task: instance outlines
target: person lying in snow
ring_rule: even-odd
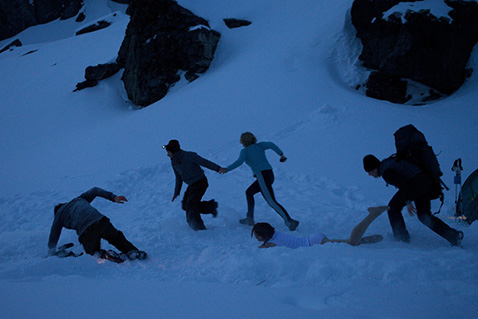
[[[347,239],[330,239],[325,236],[325,234],[318,232],[305,237],[296,237],[277,231],[268,223],[258,223],[254,225],[251,233],[251,237],[254,235],[258,241],[264,242],[259,248],[266,248],[278,246],[283,246],[291,248],[306,247],[312,246],[317,244],[334,243],[346,243],[355,246],[367,243],[375,243],[380,241],[384,238],[380,235],[375,235],[362,237],[372,222],[385,211],[391,209],[387,206],[379,206],[375,207],[369,207],[368,210],[369,214],[357,225],[353,229],[349,238]]]
[[[102,250],[100,244],[102,238],[106,240],[122,252],[129,260],[138,259],[145,259],[147,255],[146,252],[138,250],[134,245],[127,240],[122,232],[115,229],[110,220],[89,204],[98,196],[102,197],[116,203],[122,204],[128,200],[123,196],[117,196],[112,193],[97,187],[95,187],[68,202],[56,205],[54,209],[54,218],[51,229],[48,245],[50,255],[56,255],[56,247],[63,227],[69,229],[75,230],[79,236],[78,240],[83,246],[86,253],[92,255],[117,262],[122,262],[120,256],[111,251]]]

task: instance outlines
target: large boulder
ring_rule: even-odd
[[[368,81],[366,85],[366,95],[373,98],[377,99],[391,101],[389,102],[403,104],[411,98],[407,94],[407,82],[393,76],[388,75],[375,71],[370,74]]]
[[[364,46],[360,56],[364,66],[379,71],[384,74],[399,78],[411,79],[435,89],[444,94],[451,94],[461,86],[469,72],[466,66],[472,50],[478,39],[478,3],[473,1],[451,0],[435,0],[445,2],[450,8],[449,17],[434,17],[428,9],[417,12],[408,10],[403,17],[399,12],[384,18],[383,13],[401,2],[416,2],[412,0],[406,1],[394,0],[355,0],[351,9],[352,22],[357,31],[357,36]]]
[[[0,26],[0,40],[6,39],[32,26],[49,22],[58,19],[67,19],[77,15],[82,6],[82,0],[5,0],[0,2]]]
[[[205,72],[213,59],[217,44],[220,38],[220,34],[210,28],[206,20],[195,15],[172,0],[137,0],[130,3],[128,12],[131,16],[122,45],[118,54],[117,63],[125,69],[122,78],[129,99],[135,104],[141,106],[147,106],[157,101],[166,95],[170,87],[180,80],[180,74],[185,72],[185,78],[191,81],[197,78],[198,74]]]

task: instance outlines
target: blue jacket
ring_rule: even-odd
[[[265,154],[265,150],[270,149],[274,151],[279,155],[283,155],[282,150],[278,146],[271,142],[260,142],[248,146],[242,149],[240,153],[239,158],[225,169],[229,172],[241,165],[245,162],[252,170],[254,175],[262,171],[272,169],[272,167],[268,161]]]
[[[55,249],[63,228],[72,229],[76,231],[79,237],[81,236],[87,228],[104,217],[100,212],[90,205],[90,204],[97,196],[102,197],[111,201],[114,201],[115,195],[112,193],[97,187],[95,187],[84,193],[78,197],[65,204],[56,212],[51,229],[48,245],[49,249]]]

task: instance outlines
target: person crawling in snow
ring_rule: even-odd
[[[124,204],[127,200],[124,196],[119,196],[98,187],[94,187],[69,202],[56,205],[54,209],[54,217],[48,242],[49,254],[56,255],[56,247],[61,234],[62,228],[72,229],[76,231],[79,237],[78,239],[87,254],[96,256],[98,258],[111,260],[117,262],[121,262],[128,258],[129,260],[138,259],[145,259],[147,256],[146,252],[141,251],[125,238],[124,234],[113,226],[108,218],[102,214],[89,204],[98,196],[109,200],[116,203]],[[119,255],[112,251],[106,251],[101,249],[101,239],[104,239],[117,248],[124,256]]]
[[[320,232],[313,233],[306,237],[297,237],[275,230],[269,223],[258,223],[254,225],[251,233],[251,237],[254,235],[258,241],[264,242],[259,248],[266,248],[278,246],[282,246],[290,248],[307,247],[315,245],[321,245],[327,243],[346,243],[350,245],[355,246],[362,244],[379,242],[384,238],[380,235],[374,235],[363,237],[364,234],[372,222],[385,211],[391,209],[387,206],[368,207],[369,213],[359,224],[355,226],[351,233],[349,238],[345,239],[330,239],[326,237],[326,235]]]

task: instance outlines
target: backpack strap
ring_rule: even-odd
[[[439,197],[439,198],[441,202],[440,206],[437,212],[434,213],[434,215],[435,215],[439,214],[441,210],[444,203],[444,193],[442,192]],[[446,190],[450,190],[449,189],[446,184],[445,184],[441,178],[440,179],[440,183]]]
[[[441,210],[444,203],[444,194],[442,193],[439,198],[441,202],[440,206],[437,212],[434,213],[434,215],[435,215],[439,214]]]

